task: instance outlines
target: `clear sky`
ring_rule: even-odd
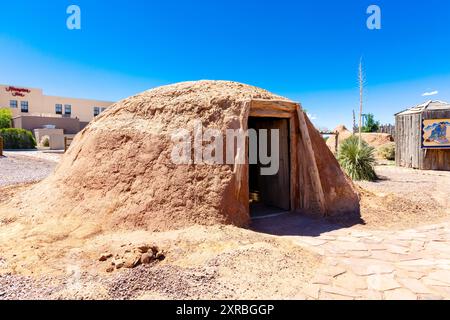
[[[450,0],[411,1],[407,0],[317,0],[313,1],[287,0],[188,0],[181,1],[55,0],[24,1],[2,1],[0,12],[0,83],[44,88],[46,94],[102,99],[114,101],[159,85],[188,80],[211,79],[232,80],[255,85],[302,102],[318,126],[332,128],[341,123],[351,126],[352,110],[358,108],[357,69],[359,58],[363,55],[367,80],[365,100],[366,112],[371,112],[384,123],[393,122],[393,114],[405,108],[431,99],[450,100]],[[66,26],[66,9],[71,3],[81,7],[81,30],[68,30]],[[368,30],[366,8],[374,3],[381,8],[382,30]],[[423,93],[438,91],[436,95],[424,98]]]

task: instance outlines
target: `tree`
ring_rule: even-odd
[[[8,109],[3,108],[5,109],[0,109],[0,129],[2,129],[11,128],[12,116],[12,112]]]
[[[367,114],[366,117],[366,122],[364,126],[362,127],[362,131],[366,133],[378,132],[380,126],[380,122],[379,121],[375,121],[374,115],[372,114]]]

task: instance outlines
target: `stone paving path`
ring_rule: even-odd
[[[289,237],[296,243],[325,256],[324,262],[310,285],[305,288],[304,294],[307,299],[414,299],[450,299],[450,222],[402,231],[360,231],[353,228],[333,231],[324,233],[317,237],[303,236],[295,236]]]

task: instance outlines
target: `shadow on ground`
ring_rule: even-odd
[[[257,219],[253,219],[249,228],[253,231],[279,236],[308,236],[317,237],[324,233],[325,233],[359,224],[363,225],[364,221],[359,214],[348,215],[343,219],[342,217],[336,218],[314,218],[301,213],[287,213],[277,216]]]

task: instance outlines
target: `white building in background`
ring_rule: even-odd
[[[73,98],[44,95],[43,90],[41,89],[15,86],[11,85],[0,85],[0,108],[6,108],[11,110],[13,115],[13,127],[29,130],[36,135],[36,130],[48,129],[60,132],[67,136],[74,135],[80,131],[92,120],[98,115],[107,109],[114,102],[87,99]]]

